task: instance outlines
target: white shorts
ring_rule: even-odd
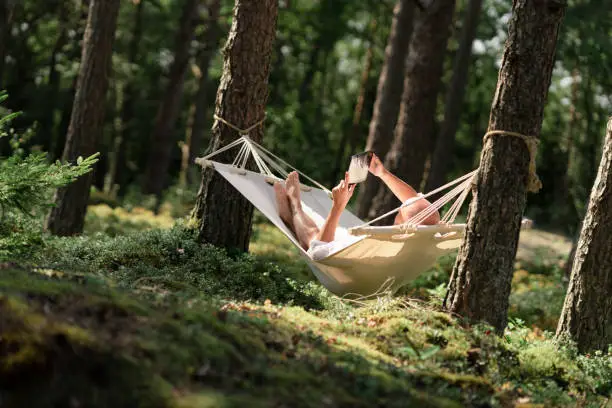
[[[310,257],[315,261],[319,261],[344,248],[351,243],[343,240],[336,240],[329,242],[325,242],[317,240],[312,240],[307,252]]]

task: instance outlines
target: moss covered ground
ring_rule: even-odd
[[[339,299],[318,285],[285,237],[257,217],[250,255],[226,253],[214,247],[196,245],[193,234],[179,225],[170,228],[172,217],[166,213],[160,218],[140,209],[107,209],[100,204],[88,216],[87,235],[73,238],[47,238],[34,255],[0,263],[0,407],[361,407],[383,406],[394,407],[489,407],[612,406],[612,354],[578,355],[571,343],[558,343],[551,337],[565,292],[562,269],[564,250],[539,252],[519,260],[513,283],[510,314],[511,322],[504,336],[496,336],[488,326],[468,323],[441,311],[440,304],[453,259],[449,256],[394,297],[386,295],[358,302]]]

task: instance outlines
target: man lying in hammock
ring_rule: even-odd
[[[320,229],[313,220],[304,211],[301,203],[299,177],[295,171],[288,175],[284,186],[278,182],[274,184],[279,214],[284,223],[291,229],[301,245],[311,256],[315,260],[322,259],[344,247],[346,243],[335,239],[335,234],[340,218],[354,191],[355,185],[348,184],[348,173],[332,191],[333,202],[332,209]],[[374,155],[369,168],[370,172],[381,179],[385,184],[401,202],[415,197],[419,194],[410,186],[384,168],[383,164],[378,157]],[[395,218],[394,225],[402,224],[430,205],[427,200],[423,199],[401,209]],[[427,225],[437,224],[440,220],[439,212],[435,212],[421,223]]]

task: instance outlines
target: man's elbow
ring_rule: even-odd
[[[439,223],[441,218],[440,217],[439,211],[437,211],[431,215],[425,220],[424,224],[429,225],[434,225]]]

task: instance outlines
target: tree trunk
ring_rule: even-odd
[[[112,57],[112,52],[120,0],[91,0],[86,28],[84,33],[83,48],[75,99],[63,154],[63,161],[74,161],[80,156],[86,157],[94,153],[103,131],[105,102]],[[46,221],[46,228],[55,235],[70,235],[82,232],[93,174],[89,173],[67,187],[57,190],[54,199],[55,205]]]
[[[612,228],[612,118],[608,122],[602,157],[597,177],[591,192],[587,213],[581,232],[566,298],[557,329],[557,337],[567,336],[575,341],[580,351],[585,352],[595,350],[607,351],[608,346],[612,343],[612,236],[610,232]]]
[[[51,52],[51,56],[49,62],[48,80],[46,92],[46,97],[47,101],[57,101],[60,93],[60,85],[61,76],[57,69],[57,59],[59,54],[67,42],[68,38],[67,34],[69,27],[67,19],[67,10],[65,10],[64,3],[61,1],[58,9],[59,15],[59,34]],[[53,139],[54,119],[56,108],[55,103],[50,103],[47,107],[40,121],[37,133],[37,142],[43,146],[43,151],[49,151],[51,143]]]
[[[71,120],[73,107],[76,93],[78,78],[78,74],[72,78],[71,85],[68,91],[63,91],[62,104],[62,111],[59,123],[54,134],[52,147],[50,150],[52,154],[52,160],[61,160],[66,142],[66,138]],[[75,27],[76,34],[74,38],[83,38],[87,23],[89,8],[89,0],[81,0],[79,6],[80,12]],[[80,41],[73,41],[68,53],[67,60],[74,61],[82,57],[82,45]]]
[[[354,110],[352,123],[350,131],[344,132],[340,141],[333,171],[330,177],[330,184],[334,185],[341,170],[342,164],[346,165],[345,161],[345,152],[348,144],[350,154],[356,153],[354,150],[359,135],[361,119],[365,100],[368,82],[371,70],[373,57],[374,39],[372,38],[366,52],[364,64],[357,99]],[[371,25],[374,32],[376,24],[374,20]]]
[[[563,278],[564,282],[569,282],[571,275],[572,267],[574,262],[575,256],[577,250],[580,237],[580,232],[582,229],[582,223],[580,223],[578,230],[575,234],[574,238],[572,241],[572,245],[570,250],[566,264],[564,266],[564,276]]]
[[[504,136],[495,136],[486,140],[481,154],[480,169],[476,177],[464,241],[460,249],[450,280],[444,304],[449,311],[460,314],[470,319],[486,321],[502,333],[507,323],[508,302],[522,215],[526,202],[527,183],[529,179],[530,155],[526,142],[518,137]],[[565,10],[565,3],[557,0],[515,0],[511,17],[496,90],[492,105],[488,130],[514,131],[535,138],[539,137],[545,103],[550,82],[558,33]]]
[[[412,39],[406,69],[406,73],[400,111],[393,144],[385,160],[385,167],[416,189],[420,189],[427,157],[430,151],[431,139],[434,134],[435,115],[447,46],[455,5],[455,0],[438,1],[421,14]],[[386,188],[381,188],[373,201],[370,213],[370,217],[382,214],[395,208],[400,204],[392,192]]]
[[[188,131],[187,152],[186,168],[181,170],[185,175],[187,183],[191,183],[190,171],[189,170],[194,164],[194,160],[200,153],[201,148],[207,128],[207,114],[209,106],[208,91],[209,70],[211,61],[218,46],[220,34],[220,29],[218,25],[218,19],[220,7],[220,0],[213,0],[208,7],[208,17],[206,29],[202,39],[203,47],[197,63],[200,73],[198,90],[196,94],[191,128]]]
[[[459,46],[455,58],[453,72],[445,101],[444,116],[431,160],[431,165],[428,176],[425,191],[430,191],[442,185],[451,166],[454,141],[459,125],[466,87],[468,82],[468,75],[471,59],[472,45],[475,38],[482,4],[482,0],[470,0],[467,8],[459,41]]]
[[[13,10],[16,0],[0,0],[0,89],[4,89],[6,85],[4,79],[4,74],[5,60],[8,46],[10,42],[12,21],[13,19]]]
[[[167,181],[167,175],[170,165],[175,142],[174,138],[175,134],[174,129],[177,120],[181,102],[185,75],[188,67],[190,56],[190,47],[198,21],[198,9],[200,0],[186,0],[180,21],[175,46],[174,59],[170,68],[169,77],[164,96],[158,110],[151,140],[151,149],[149,154],[143,182],[143,193],[148,194],[153,194],[160,198]]]
[[[385,157],[391,144],[400,106],[404,79],[404,69],[413,29],[413,19],[415,11],[415,0],[399,0],[394,10],[394,15],[390,32],[385,51],[385,59],[379,79],[376,99],[369,128],[366,150],[374,151],[381,158]],[[361,218],[367,217],[373,199],[379,189],[379,180],[374,177],[369,177],[360,189],[356,202],[357,216]]]
[[[134,128],[133,122],[135,105],[137,98],[137,91],[133,79],[128,79],[120,93],[122,97],[120,117],[121,126],[114,144],[115,155],[110,172],[109,187],[114,190],[118,184],[118,191],[124,191],[126,178],[127,142],[132,139]],[[140,0],[136,6],[133,24],[134,29],[130,41],[128,51],[128,63],[132,66],[137,63],[143,31],[144,8],[145,0]]]
[[[262,120],[265,114],[265,108],[268,95],[268,82],[271,58],[276,29],[278,5],[277,0],[236,0],[232,25],[225,48],[224,67],[217,94],[215,114],[237,127],[246,128]],[[211,168],[203,169],[201,183],[192,217],[199,230],[199,240],[227,248],[234,248],[244,251],[248,250],[253,208],[245,198]],[[209,149],[215,150],[231,142],[240,136],[237,132],[216,120],[212,130],[212,138]],[[261,142],[263,135],[263,126],[259,126],[249,134],[254,141]],[[231,157],[231,152],[219,159]]]

